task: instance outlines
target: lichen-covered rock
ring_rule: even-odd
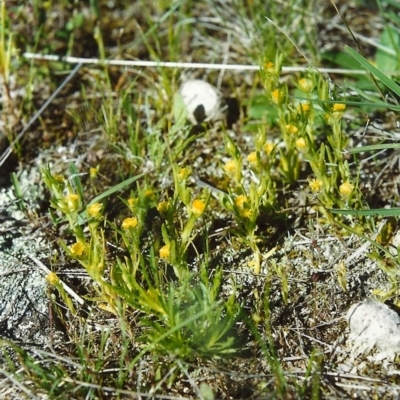
[[[393,358],[395,354],[400,352],[400,318],[397,313],[384,304],[373,300],[367,300],[366,302],[356,303],[349,310],[346,317],[350,328],[350,339],[353,343],[352,352],[353,357],[364,353],[368,353],[375,347],[378,353],[373,357],[373,361],[378,361],[388,358]]]
[[[38,258],[49,257],[44,252],[48,252],[48,245],[44,242],[44,238],[33,224],[19,209],[16,200],[13,195],[13,191],[11,187],[0,189],[0,338],[10,339],[18,343],[38,345],[44,344],[48,341],[49,323],[49,302],[46,292],[46,283],[44,274],[29,257],[33,255]],[[43,195],[36,179],[40,176],[34,172],[37,178],[25,171],[19,175],[21,187],[25,197],[27,206],[33,201],[39,201],[31,197]]]

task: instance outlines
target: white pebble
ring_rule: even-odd
[[[352,356],[355,357],[359,354],[369,352],[375,347],[378,353],[374,358],[375,362],[388,358],[394,358],[395,354],[400,352],[400,319],[399,315],[384,304],[380,302],[372,300],[367,300],[366,302],[354,304],[349,310],[346,317],[351,331],[350,338],[353,342]]]
[[[202,80],[187,80],[180,88],[178,93],[180,94],[187,112],[187,117],[192,124],[196,125],[204,120],[209,121],[209,120],[218,119],[221,112],[221,94],[217,88]]]

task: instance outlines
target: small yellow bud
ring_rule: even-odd
[[[59,279],[56,273],[52,272],[50,272],[46,277],[46,279],[51,286],[57,286],[59,283]]]
[[[268,62],[264,65],[264,69],[268,72],[273,73],[275,72],[275,67],[274,63],[270,62]]]
[[[251,164],[257,164],[258,160],[257,153],[258,152],[254,151],[250,153],[247,157],[248,162]]]
[[[91,179],[93,180],[97,178],[99,169],[97,167],[95,168],[91,167],[89,172],[90,178]]]
[[[68,208],[71,212],[75,211],[78,207],[79,196],[77,194],[73,193],[69,193],[69,194],[65,196],[65,200],[67,204]]]
[[[138,221],[136,217],[131,217],[123,220],[122,224],[122,228],[126,230],[130,229],[131,228],[136,228],[138,224]]]
[[[298,85],[300,89],[301,90],[306,93],[310,93],[313,90],[314,86],[314,85],[311,79],[307,78],[303,78],[299,80]]]
[[[354,185],[348,182],[345,182],[340,185],[339,190],[340,194],[344,197],[350,197],[354,189]]]
[[[150,200],[155,200],[155,194],[153,190],[151,189],[146,189],[144,193],[145,197]]]
[[[203,201],[199,199],[195,199],[192,204],[191,211],[194,215],[199,216],[204,212],[206,206],[204,202]]]
[[[282,104],[284,100],[284,96],[282,90],[278,89],[276,89],[272,92],[271,97],[272,95],[272,102],[277,105],[278,105]]]
[[[94,218],[96,218],[99,214],[102,208],[102,204],[100,203],[95,203],[87,207],[87,211],[88,215]]]
[[[247,201],[247,197],[244,195],[240,195],[236,197],[235,201],[236,205],[240,208],[243,208],[245,204]]]
[[[346,108],[346,105],[341,103],[337,103],[332,106],[332,118],[336,119],[334,120],[339,120],[341,119]]]
[[[84,253],[85,249],[85,247],[81,242],[77,242],[70,246],[70,250],[72,254],[79,257],[80,256]]]
[[[338,103],[337,103],[332,106],[332,111],[335,112],[344,112],[346,109],[346,104]]]
[[[60,175],[55,175],[54,178],[58,183],[63,183],[65,181],[64,176]]]
[[[296,147],[300,152],[305,153],[307,150],[307,144],[304,138],[300,138],[296,140]]]
[[[169,203],[167,201],[163,201],[158,203],[157,208],[158,212],[162,215],[165,215],[167,212],[169,207]]]
[[[320,192],[323,186],[323,182],[322,181],[318,179],[314,179],[309,182],[309,185],[312,192],[316,192],[316,193]]]
[[[241,215],[242,217],[250,219],[253,215],[253,211],[252,210],[243,208],[241,212]]]
[[[296,125],[291,124],[287,124],[286,127],[286,129],[289,134],[296,135],[299,131],[299,130]]]
[[[169,259],[170,255],[170,245],[164,245],[164,246],[160,248],[159,253],[160,258],[165,259]]]
[[[311,107],[309,103],[300,103],[298,107],[298,111],[303,114],[307,114],[311,109]]]
[[[235,160],[230,160],[226,162],[224,168],[226,172],[230,174],[235,173],[238,167],[238,162]]]
[[[183,181],[187,179],[191,172],[189,168],[185,167],[186,168],[181,168],[178,173],[177,176],[180,181]]]
[[[129,208],[132,212],[134,211],[135,207],[138,202],[138,198],[129,198],[127,201]]]
[[[267,155],[270,155],[272,152],[275,146],[274,143],[271,142],[267,142],[264,146],[264,150]]]

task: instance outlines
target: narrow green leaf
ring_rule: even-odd
[[[379,80],[393,92],[398,96],[400,96],[400,86],[398,85],[391,79],[381,71],[375,67],[362,56],[350,47],[345,44],[345,51],[347,52],[358,61],[361,65],[363,67],[372,74],[376,76]]]
[[[388,209],[377,209],[359,210],[355,210],[333,209],[329,209],[328,211],[334,214],[338,214],[356,216],[380,216],[384,217],[395,216],[400,216],[400,208],[390,208]]]
[[[364,152],[380,150],[389,149],[400,149],[400,143],[388,143],[384,144],[380,144],[370,145],[349,149],[348,151],[350,154],[354,154]]]

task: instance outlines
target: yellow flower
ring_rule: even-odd
[[[244,195],[240,195],[236,197],[235,201],[236,205],[240,208],[243,208],[245,203],[247,202],[247,197]]]
[[[199,199],[195,199],[192,204],[191,211],[194,215],[199,216],[204,212],[206,206],[204,202],[203,201]]]
[[[70,250],[72,254],[76,256],[80,256],[84,253],[85,249],[85,247],[81,242],[77,242],[70,246]]]
[[[264,150],[267,155],[271,154],[275,146],[274,143],[270,142],[267,142],[264,146]]]
[[[264,65],[264,69],[269,72],[271,72],[269,73],[275,72],[275,67],[274,63],[270,62],[268,62]]]
[[[291,124],[287,124],[286,127],[287,132],[293,135],[296,135],[297,134],[299,130],[295,125]]]
[[[254,151],[250,153],[247,157],[248,162],[251,164],[256,164],[258,161],[257,153],[258,152]]]
[[[253,211],[249,209],[242,209],[241,214],[242,217],[250,219],[252,217],[253,213]]]
[[[284,100],[284,96],[282,90],[278,89],[276,89],[272,92],[271,97],[272,95],[272,102],[277,105],[278,105],[282,104]]]
[[[236,172],[236,171],[238,167],[238,162],[235,160],[230,160],[226,162],[224,168],[227,173],[232,173]]]
[[[167,213],[169,207],[169,203],[166,201],[161,201],[163,202],[159,202],[157,206],[157,209],[160,214],[163,215]]]
[[[296,140],[296,148],[301,152],[305,153],[307,150],[307,144],[304,138],[300,138]]]
[[[138,203],[138,198],[129,198],[127,201],[129,208],[132,212],[134,212],[136,204]]]
[[[346,105],[341,103],[337,103],[332,106],[332,117],[337,120],[341,119],[346,108]]]
[[[178,173],[177,176],[180,181],[186,180],[190,174],[190,172],[191,172],[189,168],[185,167],[186,168],[181,168]]]
[[[339,190],[340,194],[344,197],[350,197],[354,189],[354,185],[348,182],[345,182],[340,185]]]
[[[298,83],[299,87],[302,91],[306,93],[310,93],[313,90],[314,86],[314,85],[311,79],[307,78],[301,78]]]
[[[346,108],[346,104],[338,103],[337,103],[332,106],[332,111],[335,112],[344,112]]]
[[[68,208],[71,212],[76,210],[78,207],[78,203],[79,197],[77,194],[73,193],[69,193],[69,194],[65,196],[65,200],[67,204]]]
[[[150,200],[154,200],[155,198],[155,194],[153,190],[151,189],[146,189],[144,195],[145,193],[145,197],[146,197]]]
[[[311,109],[311,107],[309,103],[300,103],[298,107],[299,112],[305,114],[307,114]]]
[[[169,259],[170,255],[170,245],[164,245],[164,246],[160,248],[159,253],[160,258],[165,259]]]
[[[46,277],[46,279],[49,283],[50,285],[55,286],[59,284],[59,279],[56,273],[52,272],[50,272]]]
[[[67,197],[65,197],[67,201],[74,201],[74,202],[78,200],[79,198],[79,196],[77,194],[73,193],[69,193],[69,194],[65,196]]]
[[[96,218],[100,212],[102,208],[102,204],[100,203],[95,203],[87,207],[87,212],[89,216]]]
[[[89,175],[90,175],[90,179],[96,179],[98,174],[99,169],[97,168],[99,167],[93,168],[94,167],[90,168]]]
[[[138,223],[138,221],[136,217],[131,217],[123,220],[122,224],[122,228],[127,230],[128,229],[137,227]]]
[[[58,183],[63,183],[65,180],[63,175],[55,175],[54,178]]]
[[[322,181],[318,179],[314,179],[309,182],[309,185],[312,192],[320,192],[323,186],[323,182]]]

